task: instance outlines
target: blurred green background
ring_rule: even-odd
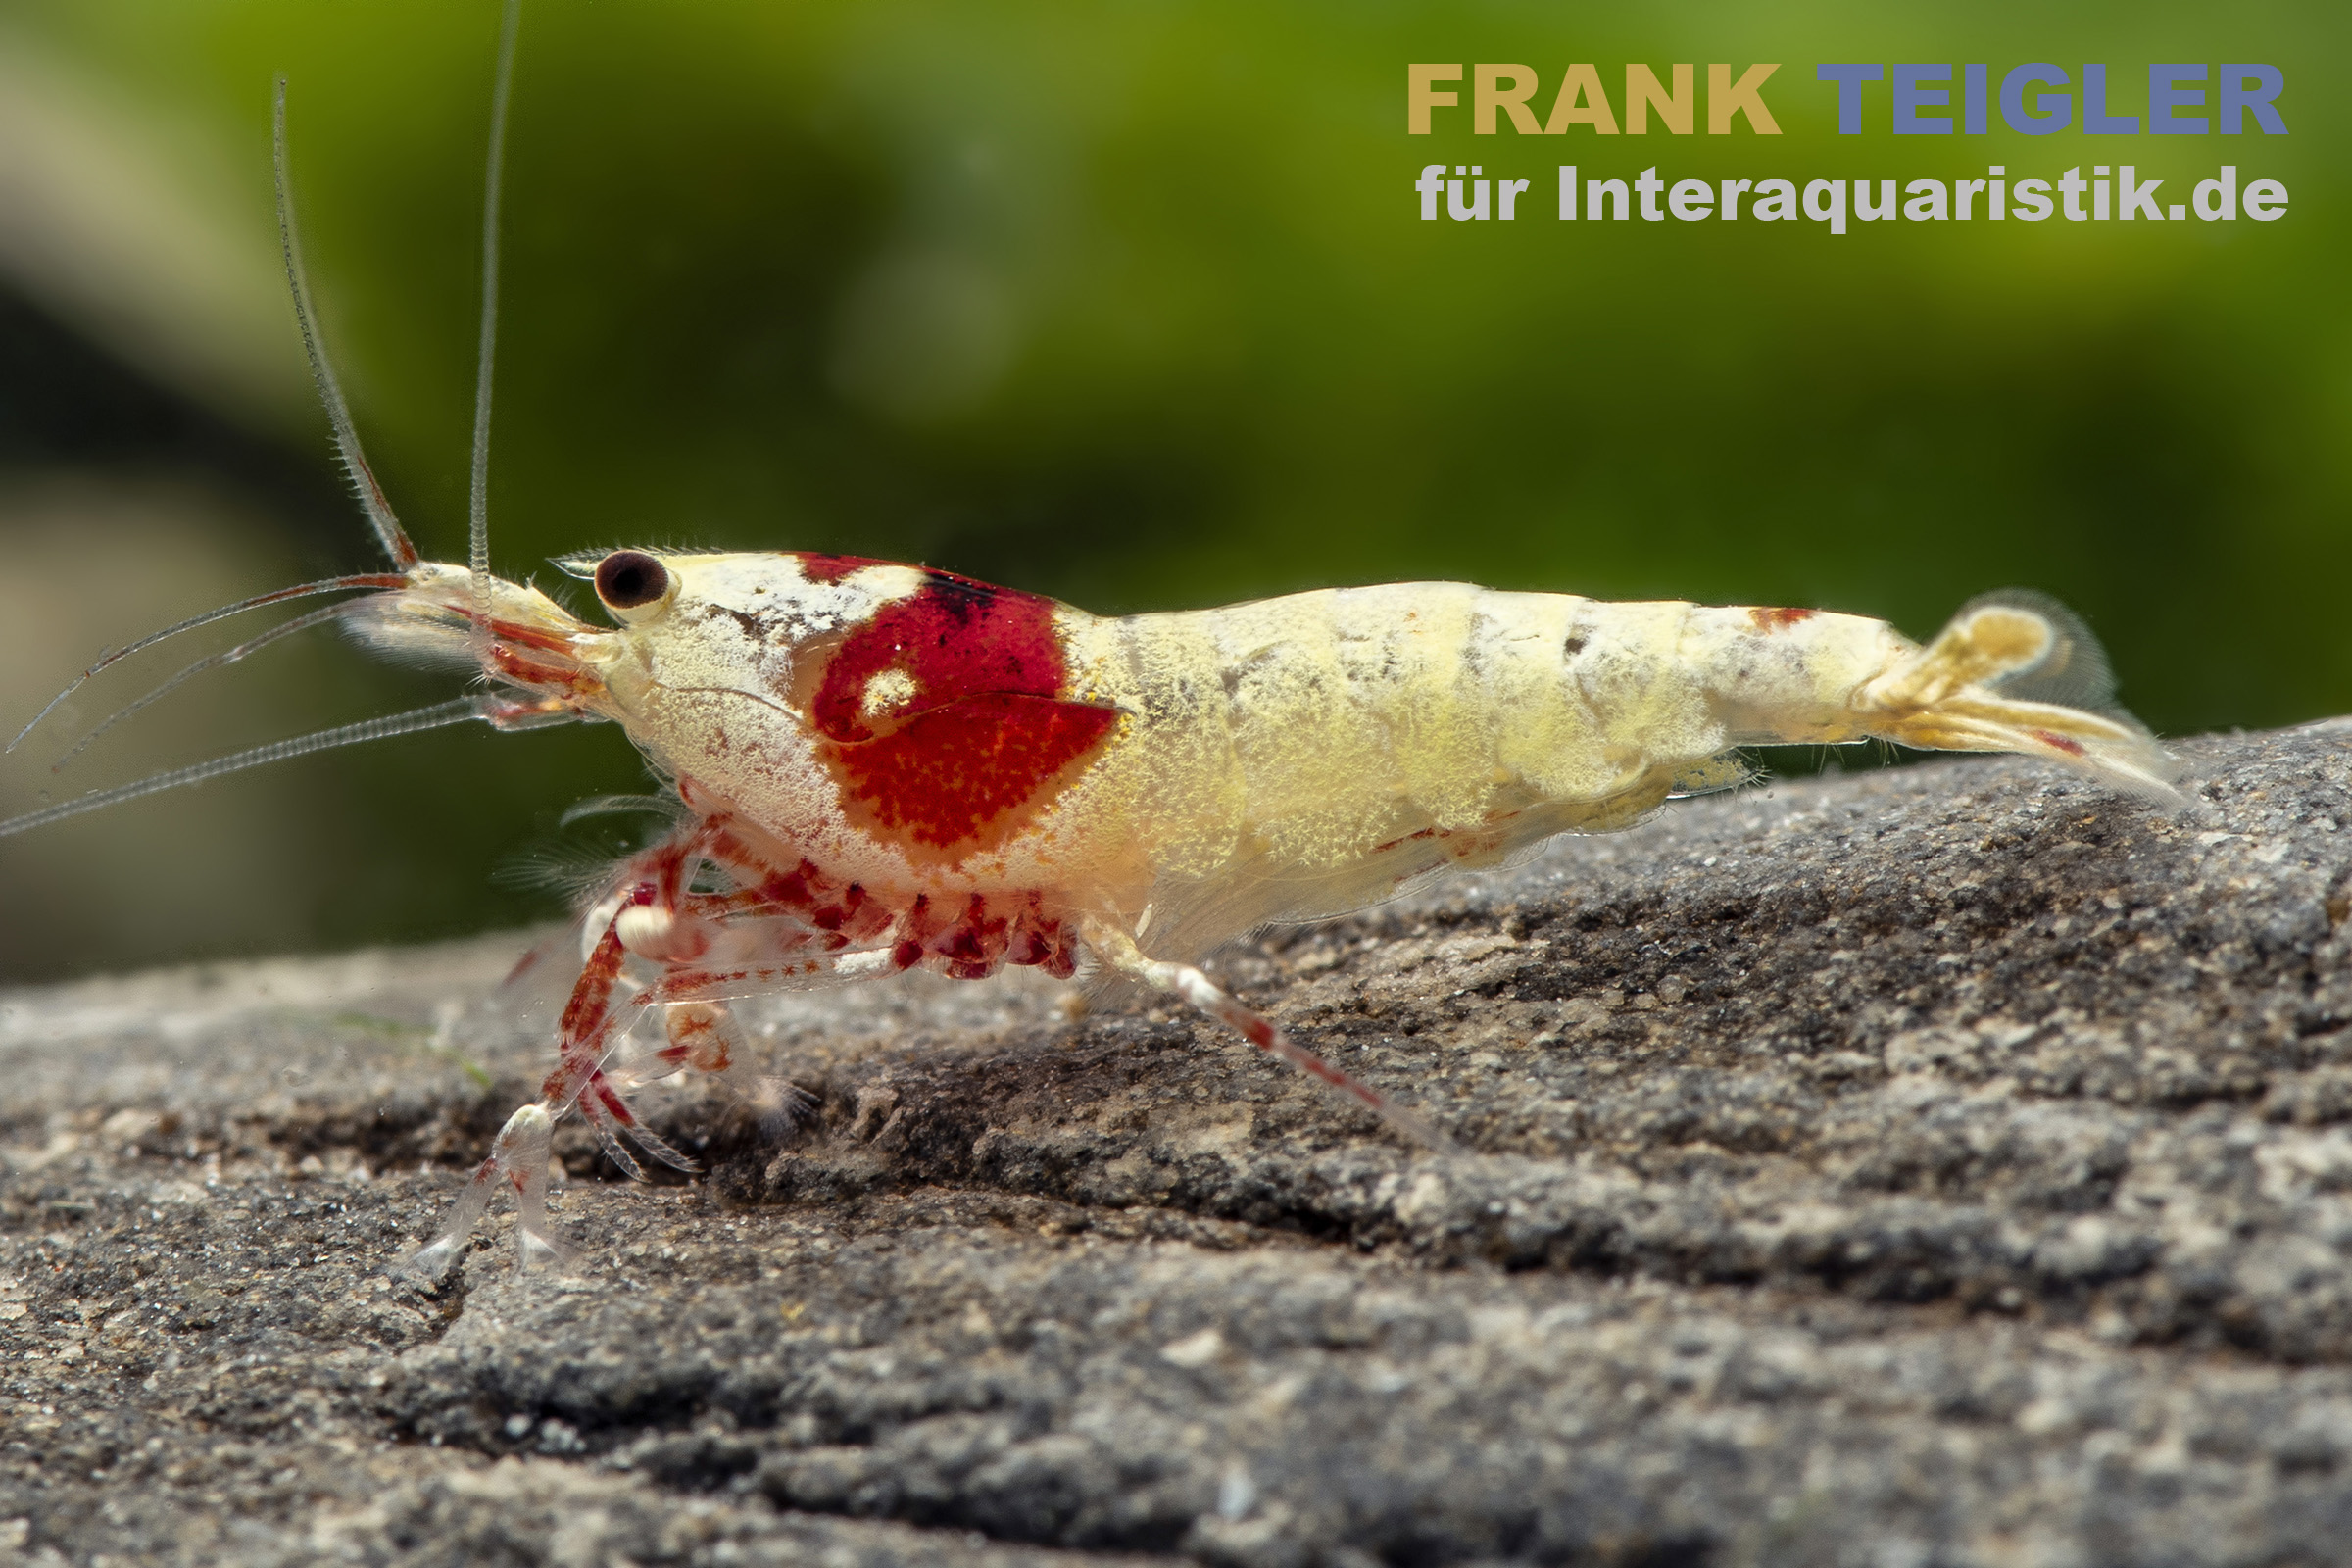
[[[2072,602],[2107,640],[2129,704],[2162,733],[2292,722],[2352,708],[2345,613],[2352,360],[2343,281],[2347,12],[2325,4],[2028,5],[1046,4],[608,0],[526,9],[514,90],[492,498],[496,564],[520,577],[553,554],[621,543],[832,549],[926,562],[1115,612],[1201,605],[1317,585],[1433,576],[1608,596],[1815,605],[1881,615],[1921,637],[1981,589],[2030,584]],[[326,334],[377,470],[426,553],[462,559],[483,153],[498,22],[494,0],[11,0],[0,12],[0,522],[13,572],[0,650],[0,719],[11,732],[99,649],[236,595],[375,563],[359,514],[341,498],[275,266],[268,142],[270,80],[289,77],[294,179]],[[141,962],[454,934],[554,914],[561,901],[492,876],[578,797],[642,783],[627,742],[610,727],[503,737],[472,726],[298,761],[0,842],[0,973],[26,978]],[[2013,179],[2130,159],[2177,201],[2225,160],[2293,192],[2280,222],[2086,223],[1559,223],[1549,215],[1558,163],[1599,177],[1977,177],[2003,162]],[[2140,114],[2147,61],[2265,61],[2284,68],[2286,137],[1891,134],[1878,85],[1858,136],[1839,137],[1820,60],[2109,65],[2116,111]],[[322,633],[189,686],[53,774],[71,738],[178,664],[164,649],[88,694],[6,760],[0,814],[247,744],[448,695],[451,680],[383,667]],[[1541,71],[1540,116],[1566,62],[1593,61],[1614,92],[1625,62],[1783,62],[1766,92],[1783,136],[1474,136],[1465,100],[1429,138],[1404,134],[1407,61],[1526,62]],[[1437,160],[1534,180],[1516,222],[1420,222],[1412,179]]]

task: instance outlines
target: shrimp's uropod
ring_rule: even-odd
[[[1559,833],[1625,827],[1677,794],[1738,781],[1740,745],[1884,740],[1926,749],[2025,753],[2142,797],[2170,798],[2171,761],[2144,729],[2114,705],[2104,657],[2075,617],[2036,595],[1994,595],[1972,602],[1925,648],[1873,618],[1802,610],[1625,603],[1434,582],[1322,591],[1220,609],[1110,618],[937,569],[829,554],[618,551],[558,563],[590,583],[612,624],[581,621],[539,589],[491,574],[482,508],[490,362],[486,314],[470,565],[421,561],[373,480],[312,328],[288,217],[287,264],[330,420],[394,571],[297,589],[367,591],[328,612],[385,650],[441,656],[479,671],[488,693],[203,765],[0,823],[2,832],[308,748],[475,716],[508,729],[585,719],[617,722],[667,783],[678,819],[664,838],[616,866],[592,898],[584,951],[540,1097],[509,1121],[441,1233],[408,1261],[432,1272],[450,1263],[502,1183],[519,1197],[521,1262],[565,1255],[543,1219],[551,1127],[577,1109],[625,1170],[639,1170],[628,1146],[683,1169],[692,1163],[636,1119],[626,1091],[672,1071],[747,1071],[728,998],[920,969],[968,980],[1020,964],[1068,978],[1083,962],[1181,1000],[1433,1146],[1442,1135],[1290,1041],[1196,966],[1218,944],[1267,922],[1325,917],[1371,904],[1445,868],[1492,866]],[[645,1019],[660,1020],[662,1044],[624,1060],[616,1048]]]

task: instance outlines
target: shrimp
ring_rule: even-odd
[[[522,702],[621,724],[687,809],[678,829],[627,865],[564,1020],[542,1101],[516,1114],[428,1262],[455,1248],[502,1173],[533,1203],[550,1124],[575,1103],[606,1136],[647,1137],[597,1064],[638,1013],[665,1010],[671,1038],[658,1064],[726,1067],[721,999],[750,990],[923,968],[969,980],[1014,963],[1069,977],[1083,953],[1110,973],[1180,999],[1434,1144],[1408,1113],[1329,1067],[1208,980],[1197,958],[1247,929],[1357,909],[1446,868],[1491,866],[1560,833],[1626,827],[1678,793],[1725,782],[1740,744],[1874,740],[1943,750],[2025,752],[2141,795],[2167,793],[2168,762],[2144,729],[2105,704],[2097,645],[2057,606],[2020,595],[1972,603],[1925,649],[1872,618],[1793,610],[1630,604],[1434,582],[1320,591],[1229,608],[1111,618],[936,569],[810,553],[689,555],[623,550],[561,564],[590,579],[614,626],[589,626],[533,590],[494,579],[486,612],[466,571],[420,564],[410,587],[372,599],[361,629],[386,647],[463,654],[488,629],[483,671]],[[615,1004],[614,981],[632,958],[659,971],[647,987]],[[714,870],[725,892],[690,892]]]
[[[368,467],[311,321],[285,188],[282,82],[276,134],[288,272],[323,400],[359,495],[395,569],[285,591],[363,593],[322,612],[384,652],[443,660],[475,672],[486,690],[451,703],[229,758],[0,824],[0,832],[299,751],[469,718],[514,730],[575,720],[618,723],[666,785],[674,825],[604,878],[583,924],[583,953],[538,1099],[514,1112],[439,1232],[402,1265],[436,1275],[456,1258],[502,1184],[517,1195],[520,1266],[571,1256],[545,1214],[552,1128],[576,1110],[624,1171],[643,1175],[636,1153],[694,1168],[631,1110],[629,1090],[676,1071],[748,1072],[730,1000],[920,969],[969,981],[1013,965],[1132,983],[1194,1007],[1435,1150],[1447,1142],[1407,1108],[1332,1067],[1214,983],[1199,964],[1217,946],[1263,924],[1329,917],[1378,902],[1450,869],[1497,866],[1560,834],[1625,828],[1677,795],[1739,783],[1742,745],[1882,741],[1931,750],[2023,753],[2142,798],[2171,799],[2172,762],[2147,730],[2115,705],[2106,661],[2082,624],[2051,600],[2016,592],[1972,601],[1924,648],[1875,618],[1810,610],[1622,602],[1437,582],[1322,590],[1224,608],[1112,617],[927,566],[807,552],[704,554],[625,548],[557,562],[591,587],[609,624],[580,619],[540,589],[490,572],[484,509],[493,265],[487,269],[470,564],[421,560]],[[510,5],[493,136],[489,236],[515,13]],[[649,1016],[662,1021],[662,1044],[624,1058],[622,1046]]]

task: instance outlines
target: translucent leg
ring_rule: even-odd
[[[436,1238],[395,1264],[395,1271],[437,1278],[446,1272],[481,1219],[497,1187],[503,1182],[514,1189],[518,1199],[517,1242],[520,1266],[527,1270],[543,1259],[561,1266],[573,1258],[573,1250],[548,1231],[546,1204],[553,1119],[543,1105],[531,1104],[516,1110],[502,1130],[489,1156],[480,1163]]]
[[[518,1244],[526,1269],[543,1260],[568,1262],[575,1251],[547,1231],[545,1205],[550,1144],[555,1120],[576,1104],[620,1167],[641,1180],[644,1170],[622,1142],[622,1133],[660,1160],[692,1172],[696,1161],[637,1122],[615,1085],[600,1070],[587,1048],[623,1034],[644,1007],[717,1001],[725,997],[815,980],[854,980],[895,973],[897,968],[886,951],[812,957],[785,964],[716,972],[697,969],[675,969],[635,995],[608,1008],[617,959],[585,972],[566,1014],[566,1040],[580,1042],[546,1079],[542,1100],[514,1113],[436,1238],[395,1265],[395,1270],[436,1277],[447,1270],[480,1220],[502,1180],[516,1192],[519,1209]]]
[[[802,1112],[814,1102],[812,1097],[785,1079],[758,1072],[751,1063],[748,1043],[729,1008],[719,1002],[675,1003],[663,1008],[668,1047],[655,1055],[666,1064],[635,1074],[637,1083],[689,1066],[718,1076],[751,1107],[762,1138],[778,1144],[789,1136]]]
[[[517,1196],[517,1268],[527,1271],[543,1260],[556,1268],[566,1266],[576,1258],[576,1250],[550,1231],[546,1211],[553,1120],[539,1106],[526,1106],[510,1119],[509,1128],[523,1124],[509,1175]]]
[[[1370,1109],[1414,1142],[1439,1152],[1459,1152],[1453,1141],[1418,1116],[1294,1042],[1274,1023],[1223,992],[1196,966],[1149,958],[1125,930],[1096,916],[1085,921],[1081,930],[1089,948],[1115,970],[1157,991],[1177,997],[1195,1008],[1235,1030],[1263,1052],[1298,1068],[1327,1090]]]
[[[600,1074],[578,1098],[580,1111],[597,1132],[608,1153],[633,1180],[645,1180],[645,1172],[623,1144],[622,1134],[660,1161],[681,1171],[693,1173],[701,1169],[695,1160],[640,1123],[616,1089]]]

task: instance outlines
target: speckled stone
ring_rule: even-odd
[[[760,1048],[818,1103],[785,1145],[706,1083],[654,1086],[640,1108],[710,1168],[696,1183],[622,1184],[573,1125],[556,1213],[586,1258],[572,1274],[516,1276],[504,1213],[441,1286],[387,1279],[544,1066],[546,994],[491,993],[526,937],[0,992],[0,1563],[1044,1564],[1180,1554],[1215,1564],[2273,1564],[2336,1561],[2352,1529],[2352,777],[2346,722],[2184,745],[2194,805],[2170,815],[2016,761],[1949,761],[1692,802],[1634,833],[1564,843],[1531,865],[1235,950],[1211,967],[1314,1047],[1451,1130],[1464,1153],[1427,1154],[1190,1015],[1112,1003],[1084,1019],[1034,976],[971,986],[917,980],[767,1002],[747,1010]]]

